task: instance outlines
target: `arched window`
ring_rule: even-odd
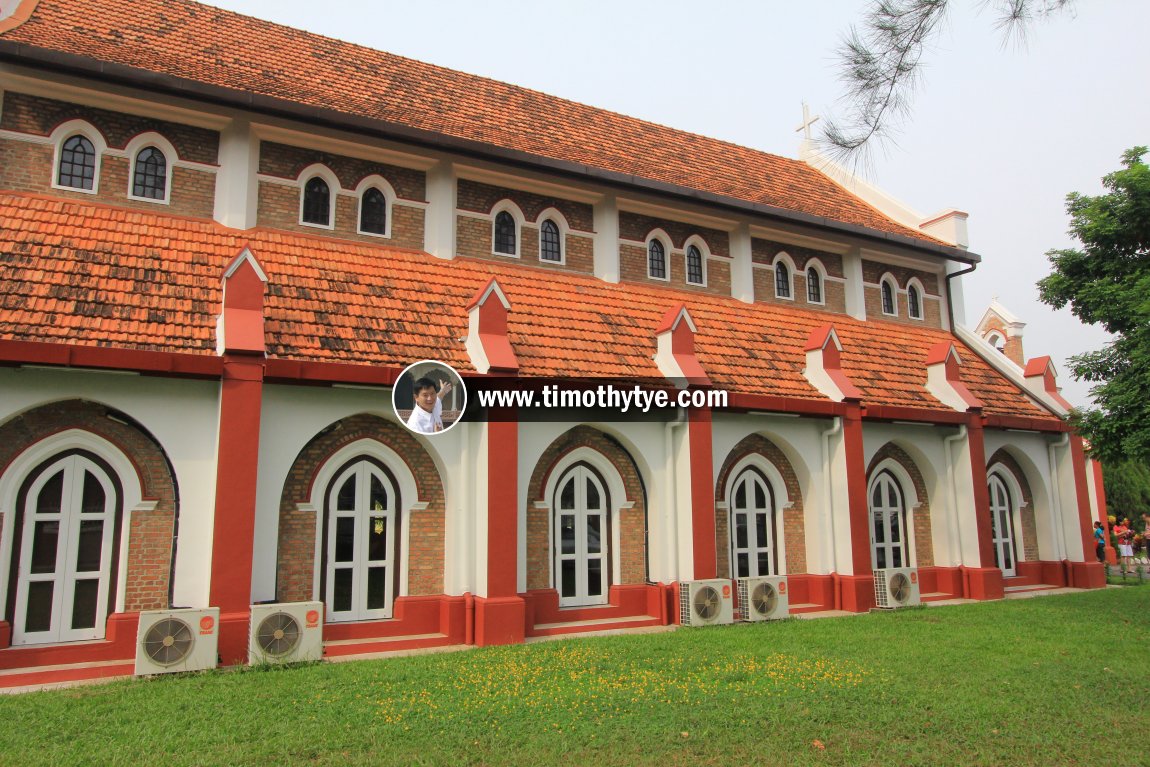
[[[806,271],[807,285],[807,299],[809,303],[819,304],[823,304],[823,296],[821,276],[817,269],[810,267]]]
[[[515,219],[508,211],[501,211],[495,216],[494,227],[494,253],[513,256],[517,255],[517,227]]]
[[[894,289],[890,281],[884,279],[881,283],[881,292],[882,312],[887,315],[897,315],[894,294]]]
[[[894,568],[910,566],[906,546],[906,516],[903,492],[898,483],[889,471],[882,471],[872,481],[869,496],[869,504],[872,520],[871,536],[872,566],[876,569]]]
[[[134,163],[132,197],[156,200],[164,200],[167,196],[167,160],[163,152],[152,146],[141,149],[136,155]]]
[[[748,468],[739,475],[732,486],[731,495],[728,500],[730,512],[731,572],[733,578],[776,575],[778,570],[775,544],[775,502],[770,486],[761,473],[753,468]]]
[[[303,195],[302,219],[303,223],[325,226],[331,226],[331,195],[329,185],[322,177],[314,176],[305,183]]]
[[[369,187],[361,196],[359,231],[365,233],[383,235],[387,234],[388,204],[387,199],[383,192],[377,187]]]
[[[552,219],[545,219],[540,226],[540,260],[557,263],[562,262],[562,254],[561,233],[558,225]]]
[[[666,279],[666,258],[664,246],[660,240],[656,239],[652,239],[648,244],[648,273],[649,277],[657,279]]]
[[[57,186],[93,191],[95,182],[96,154],[94,146],[88,138],[82,135],[73,135],[64,141],[61,147],[57,178]]]
[[[396,482],[387,469],[373,459],[364,456],[349,461],[337,472],[326,493],[322,578],[322,592],[329,622],[386,618],[391,616],[398,579],[398,541],[400,500]]]
[[[703,267],[703,258],[700,250],[696,245],[691,245],[687,247],[686,256],[686,262],[687,284],[704,285]]]
[[[1005,345],[1005,338],[997,331],[991,331],[986,337],[987,342],[991,345],[998,351],[1004,353]]]
[[[29,476],[19,492],[10,582],[15,584],[15,601],[9,607],[15,645],[103,638],[106,618],[114,599],[118,536],[123,500],[117,476],[99,457],[85,451],[74,450],[50,459]]]
[[[792,298],[791,283],[791,275],[790,270],[786,263],[782,261],[778,261],[775,265],[774,269],[775,273],[775,289],[776,297],[788,299]]]
[[[561,606],[606,604],[608,595],[609,543],[611,539],[609,528],[608,498],[605,485],[596,472],[587,465],[580,463],[571,467],[558,481],[552,501],[553,514],[554,570]]]
[[[922,315],[921,296],[918,287],[912,284],[908,286],[907,294],[908,300],[908,314],[911,319],[922,319]]]
[[[1013,577],[1016,573],[1016,559],[1013,528],[1013,520],[1014,504],[1011,495],[1002,479],[996,474],[991,474],[988,480],[992,534],[995,553],[996,565],[1003,570],[1004,576]]]

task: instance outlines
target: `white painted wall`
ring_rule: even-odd
[[[179,504],[178,535],[173,604],[207,608],[214,513],[219,392],[218,382],[185,380],[65,369],[0,368],[0,422],[33,408],[62,400],[83,399],[103,404],[131,416],[153,435],[171,462],[175,475]],[[15,515],[6,507],[0,564],[9,562]],[[6,593],[7,565],[0,568],[0,594]],[[129,526],[125,519],[120,551],[125,553]],[[122,606],[125,582],[119,578],[117,604]]]
[[[1027,433],[988,429],[984,433],[985,452],[988,460],[1000,449],[1005,447],[1022,469],[1032,494],[1038,547],[1040,559],[1057,561],[1062,559],[1055,523],[1055,501],[1051,476],[1048,446],[1057,440],[1035,433]],[[1019,545],[1015,547],[1021,559],[1023,548]],[[1016,526],[1016,535],[1021,539],[1022,531]]]

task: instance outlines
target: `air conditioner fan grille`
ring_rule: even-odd
[[[301,638],[300,625],[295,617],[285,612],[277,612],[266,617],[260,622],[256,634],[257,643],[263,653],[272,657],[281,657],[289,654],[297,648]]]
[[[142,644],[145,652],[149,659],[160,666],[172,666],[184,660],[190,653],[195,640],[193,632],[187,623],[176,618],[166,618],[152,625],[145,634]]]

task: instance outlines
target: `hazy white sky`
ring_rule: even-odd
[[[867,179],[925,215],[953,206],[968,212],[971,247],[984,261],[965,281],[967,321],[974,325],[993,296],[1028,323],[1023,339],[1028,356],[1053,355],[1066,396],[1074,403],[1086,403],[1088,386],[1071,380],[1064,358],[1104,344],[1103,332],[1082,325],[1066,310],[1057,313],[1038,301],[1035,282],[1049,272],[1046,250],[1071,246],[1063,201],[1067,192],[1100,193],[1102,176],[1117,168],[1124,149],[1150,142],[1150,100],[1146,93],[1150,46],[1145,45],[1150,3],[1112,0],[1079,0],[1073,13],[1034,25],[1024,46],[1003,43],[994,14],[979,0],[954,0],[949,23],[925,58],[928,64],[909,119],[902,124],[897,142],[877,151]],[[842,36],[863,12],[865,0],[690,2],[680,0],[552,1],[543,3],[514,0],[411,2],[336,0],[211,0],[212,4],[278,22],[791,157],[797,157],[802,100],[817,114],[834,113],[842,91],[833,54]]]

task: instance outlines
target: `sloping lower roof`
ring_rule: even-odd
[[[0,193],[6,226],[0,230],[0,339],[52,342],[213,355],[223,271],[244,247],[249,247],[269,277],[265,310],[269,357],[402,367],[417,359],[438,358],[462,370],[472,369],[463,343],[468,331],[467,306],[477,291],[496,276],[512,305],[507,323],[522,375],[583,379],[592,376],[662,378],[652,358],[656,349],[655,332],[668,309],[683,302],[697,325],[696,356],[717,388],[742,393],[822,399],[803,376],[806,340],[812,330],[833,321],[843,345],[842,366],[870,404],[938,409],[941,405],[927,393],[925,364],[930,348],[940,341],[955,342],[963,361],[963,380],[990,414],[1051,417],[949,332],[768,304],[749,305],[727,297],[629,283],[615,284],[550,269],[543,280],[540,267],[464,258],[448,261],[420,252],[264,229],[238,231],[210,222],[26,194]]]
[[[30,20],[1,35],[0,40],[78,56],[261,97],[266,97],[354,118],[374,120],[583,167],[670,184],[872,230],[937,247],[945,243],[897,223],[805,163],[606,111],[513,85],[436,66],[184,0],[40,0]]]

